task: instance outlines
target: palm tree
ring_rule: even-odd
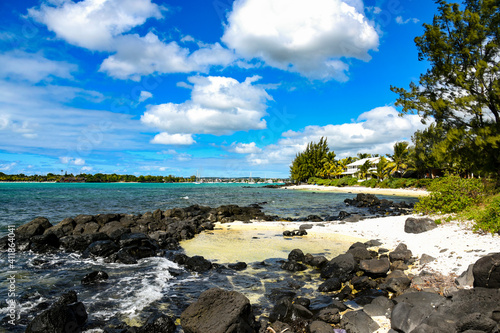
[[[358,174],[358,178],[363,179],[367,179],[370,173],[369,174],[369,170],[372,166],[372,164],[370,160],[366,160],[363,165],[362,164],[359,168]]]
[[[390,173],[398,173],[400,177],[401,177],[408,167],[409,149],[409,143],[405,141],[400,142],[396,142],[394,145],[394,153],[391,157],[393,161],[391,167]]]
[[[337,163],[335,159],[336,155],[332,150],[332,152],[328,152],[323,158],[320,162],[324,164],[322,168],[319,172],[319,176],[323,178],[327,178],[330,179],[330,178],[335,172],[336,165]]]
[[[391,164],[385,157],[381,157],[379,161],[376,166],[375,176],[380,180],[378,181],[382,181],[389,175],[391,168]]]

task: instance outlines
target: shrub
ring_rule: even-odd
[[[368,179],[370,180],[366,180],[359,184],[362,186],[369,187],[373,188],[377,186],[378,182],[378,180],[376,179]]]
[[[500,196],[496,196],[491,202],[491,203],[486,206],[484,210],[477,212],[475,219],[474,231],[478,231],[481,230],[492,233],[500,233]]]
[[[415,211],[427,214],[434,213],[457,213],[472,205],[477,204],[481,199],[484,192],[484,185],[479,179],[465,179],[451,175],[434,181],[428,186],[428,190],[432,193],[429,196],[421,198],[415,205]]]

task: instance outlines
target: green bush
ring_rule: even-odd
[[[373,188],[377,186],[379,182],[377,179],[368,179],[370,180],[366,180],[360,183],[361,186]]]
[[[481,230],[492,233],[500,233],[500,196],[496,196],[485,208],[486,209],[476,212],[474,217],[475,221],[474,230],[477,231]]]
[[[440,180],[438,179],[419,179],[415,181],[414,187],[419,188],[427,188],[436,180]]]
[[[457,176],[450,176],[440,178],[432,182],[427,188],[431,193],[429,196],[421,198],[415,205],[415,211],[427,214],[436,213],[455,213],[463,211],[467,207],[474,205],[480,202],[484,192],[484,185],[479,179],[464,179]]]

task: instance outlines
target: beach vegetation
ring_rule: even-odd
[[[348,177],[341,178],[337,179],[326,179],[315,177],[313,177],[308,180],[308,184],[313,184],[325,186],[333,186],[340,187],[349,186],[353,186],[358,184],[358,180],[356,178]]]
[[[474,221],[473,229],[477,232],[481,231],[488,232],[493,234],[500,233],[500,195],[494,195],[496,196],[489,197],[481,209],[473,209],[466,213],[467,218]]]
[[[318,143],[310,142],[304,151],[297,154],[290,167],[290,173],[292,181],[299,182],[307,182],[310,178],[320,176],[324,171],[324,167],[325,161],[329,161],[333,153],[333,161],[335,155],[332,151],[330,154],[326,138],[322,137]]]
[[[437,179],[430,184],[427,190],[431,192],[429,196],[423,197],[415,204],[415,211],[419,213],[428,214],[439,214],[458,213],[463,211],[480,203],[484,196],[484,183],[479,179],[467,179],[454,175],[448,175],[448,176]]]

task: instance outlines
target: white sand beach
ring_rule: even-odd
[[[429,194],[427,191],[419,189],[396,189],[374,188],[365,187],[359,186],[355,186],[337,187],[333,186],[311,185],[299,185],[295,186],[291,186],[283,187],[283,189],[295,190],[310,191],[334,192],[347,193],[358,193],[377,194],[386,195],[409,196],[425,196]]]
[[[359,238],[367,240],[378,239],[383,243],[382,247],[392,250],[400,243],[405,243],[412,252],[414,257],[420,258],[424,253],[433,257],[435,261],[423,266],[416,265],[412,270],[415,274],[423,270],[439,273],[444,275],[455,274],[459,275],[484,255],[500,251],[500,235],[482,234],[473,233],[470,227],[465,223],[454,222],[444,223],[432,230],[418,234],[412,234],[404,232],[404,226],[406,219],[411,216],[396,216],[362,220],[354,223],[337,221],[317,223],[305,222],[314,226],[307,231],[309,235],[303,237],[316,237],[322,234],[330,234],[345,235],[347,239]],[[272,229],[278,231],[298,229],[302,222],[258,222],[250,223],[234,222],[221,225],[225,228],[229,227],[233,230],[240,230],[257,229],[268,230]],[[296,247],[300,249],[300,242],[296,241]],[[329,239],[325,238],[325,248]]]

